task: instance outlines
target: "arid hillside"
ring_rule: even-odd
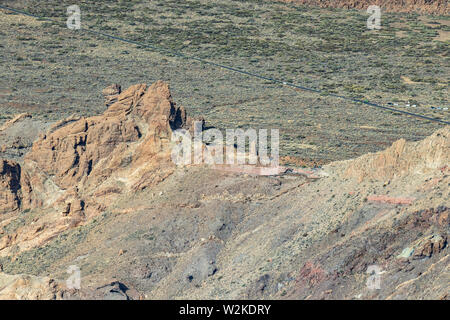
[[[84,1],[80,3],[83,27],[151,46],[137,46],[90,33],[67,29],[67,7],[74,4],[72,0],[27,1],[4,1],[9,7],[54,20],[47,22],[0,8],[0,66],[2,73],[0,80],[0,121],[12,121],[17,114],[26,113],[33,117],[21,124],[30,130],[20,130],[18,125],[6,132],[0,132],[7,139],[1,144],[9,158],[20,161],[31,146],[33,140],[20,134],[24,132],[32,137],[50,124],[74,114],[79,117],[99,115],[104,111],[101,90],[112,83],[119,83],[125,88],[137,83],[151,83],[160,79],[170,83],[174,99],[184,106],[191,116],[207,118],[210,125],[224,131],[229,128],[280,129],[280,156],[290,164],[321,165],[334,161],[349,159],[385,149],[397,140],[416,141],[424,139],[442,126],[438,123],[409,117],[339,98],[335,95],[373,103],[449,122],[450,66],[448,62],[450,23],[448,16],[383,12],[380,31],[366,28],[370,14],[365,11],[290,4],[271,0],[188,0]],[[190,59],[184,59],[149,47],[158,47],[266,77],[281,80],[278,84]],[[321,92],[299,90],[286,86],[281,82],[289,82]]]
[[[412,12],[430,14],[448,15],[449,13],[448,0],[277,0],[282,2],[319,6],[325,8],[347,8],[366,9],[371,5],[377,5],[386,11],[391,12]]]
[[[175,166],[170,157],[172,131],[178,128],[191,129],[193,119],[187,116],[185,109],[174,102],[167,84],[159,80],[152,85],[138,84],[123,91],[116,85],[104,90],[107,108],[102,114],[90,117],[69,117],[43,130],[22,161],[0,159],[0,299],[171,299],[175,298],[230,299],[448,299],[449,256],[448,241],[449,232],[450,134],[448,125],[421,141],[411,142],[399,140],[386,150],[362,156],[356,159],[330,163],[320,169],[279,168],[279,173],[269,176],[240,172],[238,167],[227,168],[204,165]],[[68,271],[80,270],[81,284],[79,288],[67,288]],[[34,119],[19,115],[16,120],[4,125],[6,131]],[[374,269],[379,281],[371,285]]]

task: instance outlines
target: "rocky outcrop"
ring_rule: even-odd
[[[330,7],[333,8],[344,8],[349,9],[353,8],[366,10],[371,5],[379,5],[384,11],[395,12],[415,12],[429,14],[435,14],[448,15],[450,11],[449,9],[447,0],[372,0],[368,1],[354,0],[277,0],[283,2],[307,5],[312,5],[326,8]]]
[[[117,102],[118,96],[120,95],[121,91],[121,86],[117,84],[112,84],[114,85],[109,86],[102,91],[102,93],[105,99],[105,105],[108,107]]]
[[[59,283],[53,279],[46,277],[38,277],[27,275],[8,275],[0,272],[0,300],[59,300],[63,298],[64,291]]]
[[[43,243],[65,229],[80,225],[106,209],[119,194],[140,190],[156,184],[168,177],[174,171],[174,165],[171,160],[171,134],[173,130],[186,127],[186,113],[183,107],[178,107],[172,100],[168,84],[159,81],[148,87],[144,84],[135,85],[117,95],[113,104],[101,115],[87,118],[72,116],[53,125],[47,133],[40,136],[21,164],[6,160],[0,160],[0,213],[7,213],[22,209],[47,209],[60,214],[40,217],[41,227],[24,226],[14,238],[4,236],[1,240],[4,248],[9,247],[19,241],[24,248],[32,247]]]
[[[120,93],[119,85],[106,90],[111,101],[115,100],[103,114],[89,118],[72,116],[53,125],[46,134],[41,135],[35,142],[21,164],[6,160],[0,160],[0,213],[11,213],[19,209],[38,210],[51,214],[41,214],[34,224],[21,225],[14,234],[3,235],[0,229],[0,247],[1,255],[8,255],[13,245],[20,251],[40,246],[64,231],[88,222],[93,217],[105,211],[119,195],[137,191],[159,183],[171,175],[175,167],[171,159],[171,135],[173,130],[186,127],[186,113],[183,107],[178,107],[172,100],[168,84],[159,81],[148,87],[144,84],[135,85]]]
[[[414,174],[420,174],[432,170],[441,169],[445,171],[449,169],[447,167],[450,162],[450,129],[447,126],[421,141],[413,143],[407,143],[402,139],[395,142],[392,146],[385,150],[377,153],[368,154],[354,160],[345,161],[336,163],[336,165],[345,164],[343,172],[345,177],[356,178],[360,181],[367,179],[383,180]]]
[[[70,192],[75,200],[77,195],[89,195],[95,191],[117,187],[125,191],[141,189],[164,178],[170,171],[169,159],[171,131],[184,126],[186,122],[186,114],[183,107],[177,107],[172,100],[168,85],[159,81],[148,88],[145,84],[135,85],[115,96],[116,101],[101,115],[88,118],[70,119],[52,128],[48,134],[44,135],[34,143],[32,150],[25,158],[24,167],[31,180],[32,196],[27,200],[39,199],[43,202],[59,202],[48,193],[66,195]],[[114,86],[108,93],[116,92],[120,92],[119,86]],[[77,207],[81,207],[77,198]],[[51,183],[44,183],[50,179]]]
[[[441,252],[446,246],[447,242],[446,236],[436,235],[431,235],[419,240],[416,246],[413,256],[415,259],[428,258],[432,256],[433,254],[437,254]]]

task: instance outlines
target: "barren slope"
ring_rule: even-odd
[[[274,176],[262,176],[234,173],[205,166],[174,167],[168,157],[172,129],[182,127],[189,128],[190,119],[172,100],[166,84],[158,82],[148,88],[144,85],[133,86],[108,101],[115,100],[103,115],[87,118],[70,118],[54,126],[36,142],[22,164],[4,159],[0,172],[0,190],[2,210],[0,221],[0,297],[58,299],[83,298],[113,299],[202,298],[351,299],[448,298],[449,257],[447,244],[449,231],[449,180],[450,130],[444,127],[425,140],[412,143],[401,140],[385,151],[342,162],[334,162],[311,175],[289,172]],[[65,285],[67,267],[75,265],[81,269],[81,290],[68,290]],[[380,289],[371,290],[366,285],[368,267],[376,264],[382,271]]]

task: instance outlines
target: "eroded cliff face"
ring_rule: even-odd
[[[106,197],[110,194],[142,189],[162,179],[171,172],[172,166],[169,161],[171,131],[184,126],[186,122],[186,115],[184,109],[176,106],[171,97],[168,85],[162,82],[157,82],[148,88],[145,84],[134,85],[118,95],[115,102],[102,115],[89,118],[70,119],[56,125],[45,135],[36,141],[31,151],[25,158],[24,167],[32,186],[31,195],[23,205],[33,206],[36,201],[41,202],[45,205],[61,202],[66,194],[77,194],[81,197]],[[85,199],[86,209],[90,205]],[[50,179],[51,183],[44,184]]]
[[[445,15],[449,14],[448,0],[369,0],[296,0],[276,0],[279,1],[300,4],[318,6],[326,8],[346,8],[348,9],[353,8],[366,10],[371,5],[379,5],[384,11],[393,12],[414,12],[428,14],[436,14]]]
[[[31,151],[26,155],[22,164],[7,160],[0,160],[0,213],[6,214],[26,210],[40,209],[55,212],[55,215],[45,215],[40,219],[38,227],[26,225],[13,236],[1,240],[0,247],[5,248],[20,242],[24,249],[42,244],[48,239],[65,230],[85,223],[105,210],[117,195],[142,190],[163,180],[173,172],[174,166],[170,157],[171,148],[170,143],[172,131],[186,126],[186,114],[183,107],[178,107],[172,100],[168,84],[159,81],[148,87],[144,84],[135,85],[120,93],[116,90],[107,96],[109,107],[102,115],[87,118],[74,116],[54,124],[46,134],[41,135],[33,145]]]
[[[439,169],[446,171],[450,162],[450,131],[449,127],[444,127],[422,141],[408,143],[403,139],[396,141],[388,149],[375,153],[364,155],[356,159],[340,162],[333,164],[336,167],[341,167],[343,171],[343,177],[352,178],[356,178],[359,182],[370,179],[377,180],[385,180],[412,175],[423,174]]]
[[[21,207],[26,209],[41,206],[56,206],[66,204],[68,198],[86,198],[95,195],[95,199],[105,197],[112,193],[140,190],[162,179],[170,173],[173,167],[169,161],[171,131],[186,125],[186,114],[183,107],[177,107],[171,97],[168,85],[162,82],[157,82],[148,88],[145,84],[134,85],[115,97],[115,102],[101,115],[88,118],[80,117],[72,117],[55,124],[50,130],[35,142],[30,153],[26,155],[20,171],[18,164],[3,161],[5,186],[11,185],[11,196],[21,190]],[[11,203],[10,208],[17,208],[20,203]],[[86,204],[78,206],[89,206],[88,200],[80,199]]]

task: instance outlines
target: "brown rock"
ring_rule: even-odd
[[[360,182],[367,179],[386,180],[396,177],[400,177],[412,174],[416,174],[439,170],[450,162],[450,128],[444,127],[422,141],[412,143],[408,143],[403,139],[394,142],[392,146],[385,150],[380,152],[367,154],[355,159],[342,162],[337,162],[333,165],[336,166],[344,164],[344,177],[357,178]]]
[[[70,208],[69,215],[74,216],[84,216],[85,203],[83,200],[77,199],[72,203],[70,204]]]
[[[121,86],[117,84],[112,84],[114,85],[109,86],[102,91],[103,96],[104,94],[105,101],[105,105],[108,107],[117,102],[119,96],[121,92]]]
[[[44,277],[38,277],[26,275],[14,275],[0,274],[0,300],[51,300],[62,299],[64,294],[64,289],[58,282],[50,278]]]
[[[10,246],[17,240],[17,233],[15,233],[11,235],[6,235],[1,238],[0,241],[0,250],[1,250]]]
[[[159,81],[148,87],[144,84],[135,85],[122,92],[118,84],[107,88],[102,92],[108,97],[114,96],[115,101],[102,115],[86,118],[72,116],[53,125],[47,134],[41,136],[33,145],[31,152],[25,157],[23,166],[4,160],[0,163],[0,212],[16,211],[22,204],[22,208],[49,207],[57,207],[65,215],[84,217],[86,209],[102,208],[102,197],[106,198],[112,195],[138,189],[143,189],[152,184],[158,183],[170,175],[174,167],[170,159],[171,146],[170,142],[172,130],[186,126],[186,113],[184,107],[177,107],[173,101],[167,84]],[[89,199],[95,193],[97,197],[87,204],[78,195],[85,194]]]
[[[172,174],[175,167],[171,159],[171,135],[173,130],[186,127],[186,113],[184,107],[179,107],[173,102],[168,85],[161,80],[148,87],[144,84],[134,85],[121,93],[120,86],[113,86],[103,91],[108,97],[115,96],[116,101],[101,115],[87,118],[72,116],[53,125],[47,133],[40,136],[24,159],[23,165],[7,160],[0,160],[0,214],[15,211],[19,209],[38,209],[60,212],[60,215],[43,215],[38,222],[46,228],[36,232],[36,227],[24,226],[21,230],[17,240],[9,234],[0,239],[0,248],[9,248],[14,242],[21,242],[20,251],[42,244],[64,230],[83,224],[107,209],[118,194],[141,190],[162,181]]]
[[[447,243],[447,238],[439,235],[433,235],[421,240],[415,249],[414,258],[418,259],[427,257],[431,257],[434,254],[440,253],[445,247]]]

